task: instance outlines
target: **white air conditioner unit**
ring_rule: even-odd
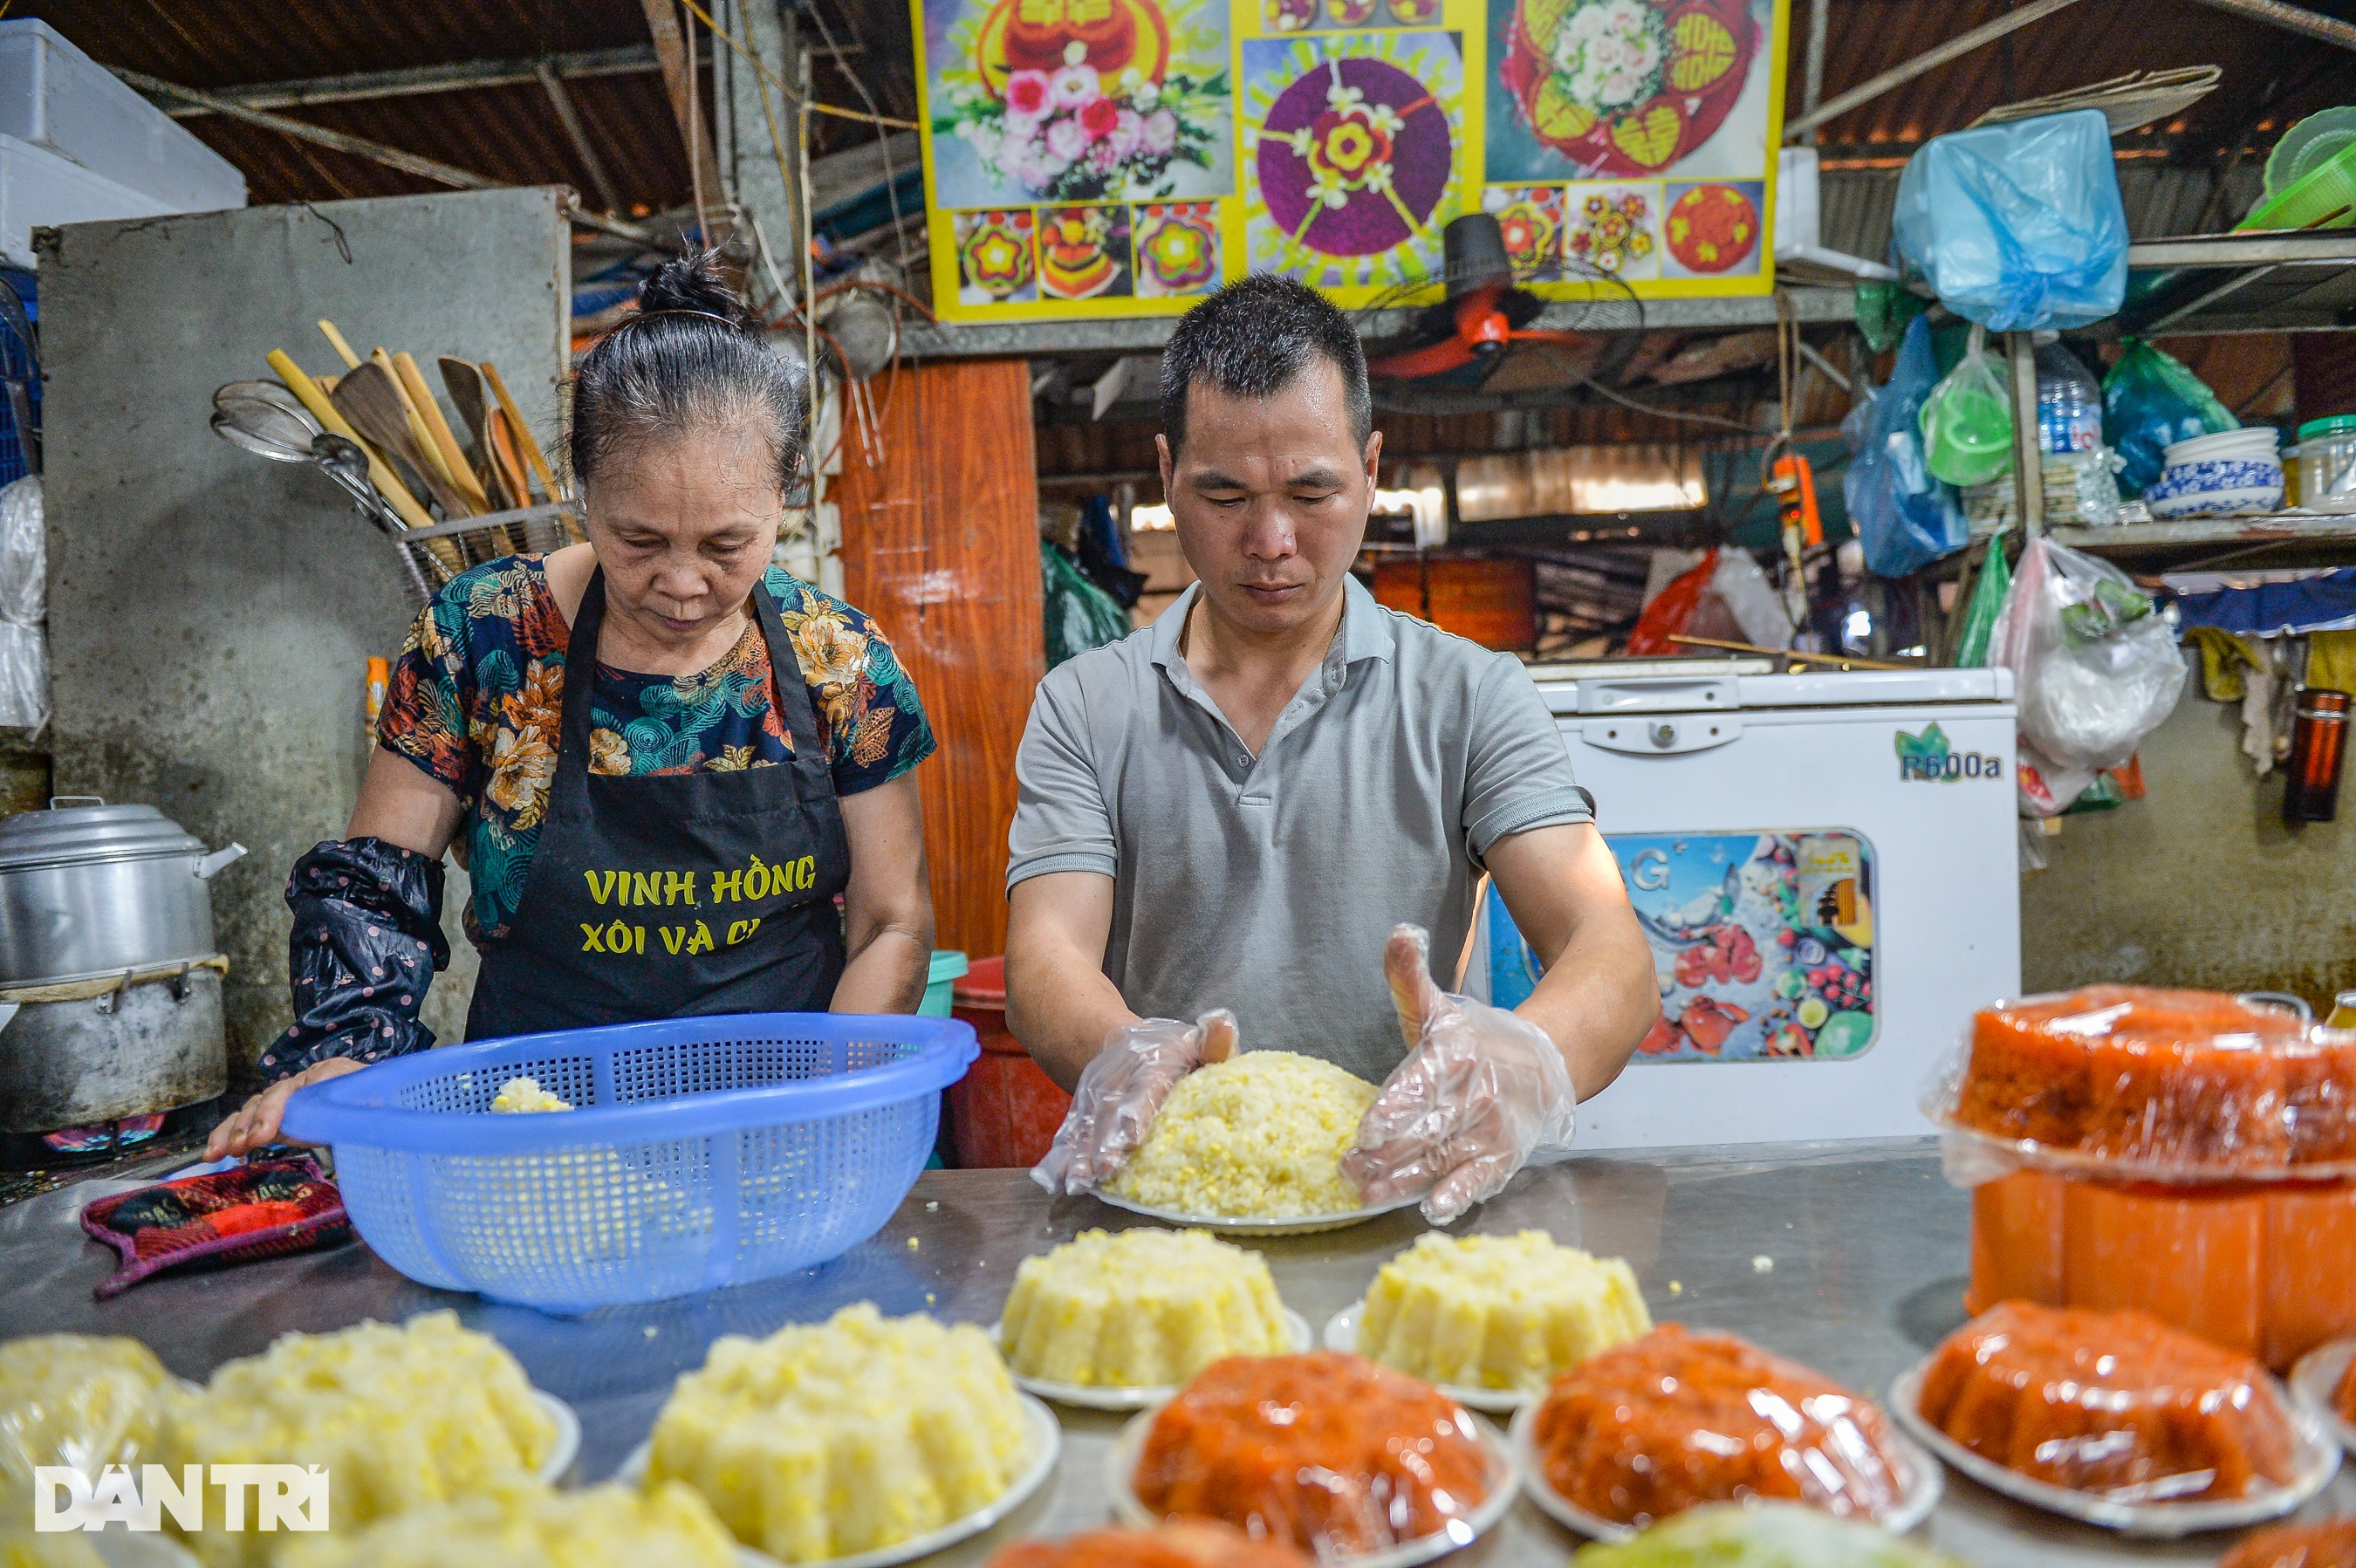
[[[1860,280],[1894,280],[1898,274],[1890,267],[1822,247],[1820,241],[1820,190],[1817,150],[1811,146],[1780,148],[1774,216],[1773,259],[1778,278],[1788,282],[1846,285]]]

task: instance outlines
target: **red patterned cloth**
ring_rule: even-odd
[[[93,1290],[97,1298],[107,1299],[162,1271],[205,1260],[222,1265],[338,1244],[349,1238],[349,1225],[337,1187],[309,1155],[247,1165],[101,1198],[84,1208],[80,1219],[88,1234],[115,1249],[122,1261],[117,1272]]]

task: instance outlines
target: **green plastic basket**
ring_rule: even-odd
[[[2356,143],[2351,144],[2252,211],[2237,227],[2237,231],[2356,228]]]

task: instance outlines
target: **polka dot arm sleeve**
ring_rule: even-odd
[[[444,874],[440,862],[373,838],[321,843],[296,862],[285,894],[293,915],[288,962],[294,1023],[262,1053],[259,1067],[268,1079],[288,1076],[331,1056],[369,1062],[430,1047],[436,1038],[418,1019],[432,974],[446,966],[450,950],[439,925]]]

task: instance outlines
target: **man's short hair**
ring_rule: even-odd
[[[1362,452],[1374,427],[1365,362],[1359,337],[1347,317],[1317,291],[1292,279],[1259,273],[1221,288],[1186,313],[1175,328],[1163,354],[1161,390],[1162,423],[1173,459],[1183,444],[1189,389],[1199,381],[1233,398],[1267,399],[1291,384],[1319,359],[1337,368],[1343,380],[1354,443]]]

